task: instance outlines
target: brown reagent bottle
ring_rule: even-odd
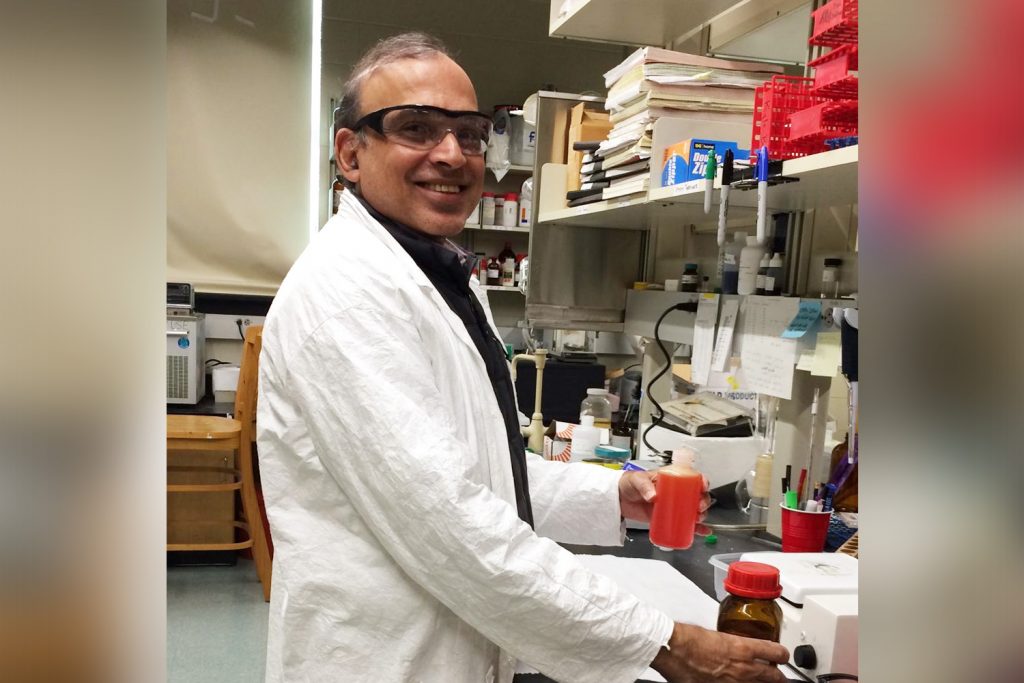
[[[729,567],[724,586],[729,594],[720,605],[717,627],[718,631],[735,635],[779,642],[783,617],[781,608],[775,601],[782,593],[778,568],[762,563],[741,561],[732,563]]]

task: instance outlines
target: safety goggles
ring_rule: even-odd
[[[490,118],[485,114],[475,111],[453,111],[429,105],[408,104],[383,108],[366,115],[354,123],[353,130],[358,131],[364,127],[368,127],[392,142],[418,150],[430,150],[441,142],[449,133],[453,134],[463,154],[471,156],[479,156],[485,152],[493,126]]]

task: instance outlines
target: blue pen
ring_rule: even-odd
[[[765,244],[766,230],[767,198],[769,155],[767,146],[763,146],[757,150],[756,161],[757,189],[758,210],[757,217],[757,238],[758,244]]]
[[[833,499],[838,486],[832,483],[828,483],[825,488],[823,500],[822,512],[831,512],[833,509]]]
[[[728,200],[734,175],[734,156],[731,149],[726,149],[723,160],[722,179],[722,185],[720,197],[720,203],[717,240],[719,247],[723,247],[725,243],[725,234],[728,210]]]

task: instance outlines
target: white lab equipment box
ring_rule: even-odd
[[[203,314],[172,314],[167,315],[166,338],[167,349],[166,358],[166,388],[167,404],[196,404],[205,394],[205,386]]]

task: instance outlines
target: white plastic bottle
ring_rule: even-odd
[[[500,225],[507,227],[515,227],[518,223],[519,216],[518,195],[514,193],[508,193],[504,195],[504,200]]]
[[[766,294],[776,296],[782,294],[783,266],[781,253],[775,253],[770,260],[768,272],[765,283]]]
[[[519,216],[518,225],[521,227],[530,227],[532,207],[532,198],[533,180],[532,176],[525,180],[521,189],[519,204]]]
[[[573,428],[571,443],[571,462],[577,462],[586,459],[591,459],[595,457],[595,450],[599,440],[599,431],[594,425],[594,417],[591,415],[585,415],[580,417],[580,425]]]
[[[755,293],[761,295],[766,294],[766,285],[765,285],[770,259],[768,253],[764,252],[760,261],[758,271],[756,276]]]
[[[750,295],[756,292],[756,278],[760,262],[764,253],[763,247],[759,245],[756,236],[747,236],[746,245],[740,253],[739,266],[739,275],[737,289],[737,293],[741,295]]]

